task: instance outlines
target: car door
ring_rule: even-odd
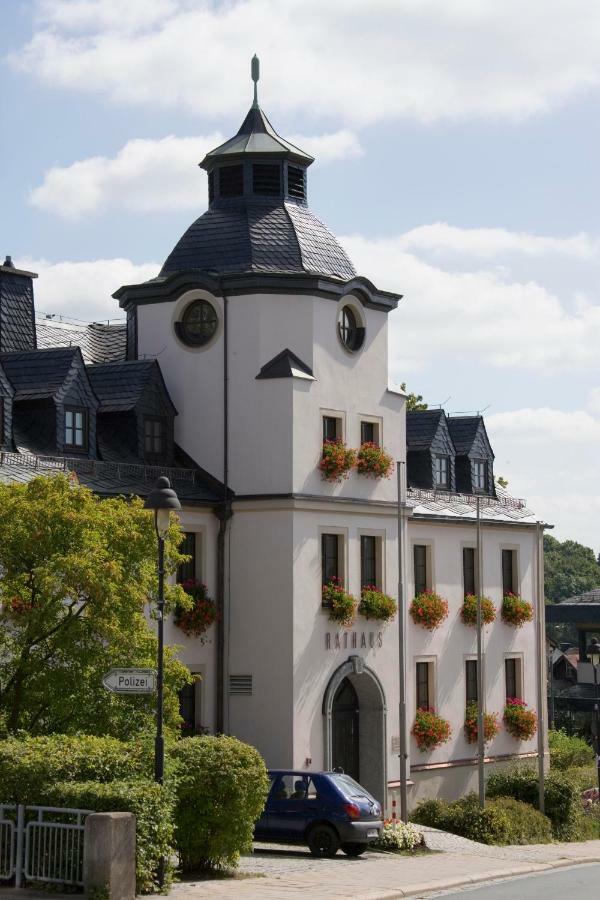
[[[270,781],[270,788],[264,808],[260,817],[255,825],[254,834],[255,839],[260,840],[268,840],[270,836],[270,809],[274,786],[278,778],[269,773]]]
[[[303,843],[306,831],[312,821],[319,817],[319,798],[314,782],[308,774],[289,773],[280,775],[273,787],[272,794],[272,799],[269,805],[269,831],[274,839],[292,843]]]

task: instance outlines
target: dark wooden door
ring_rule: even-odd
[[[344,679],[337,690],[333,703],[332,718],[332,762],[333,768],[340,768],[354,779],[359,781],[359,706],[356,692],[349,679]]]

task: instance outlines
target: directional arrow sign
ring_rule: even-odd
[[[104,675],[102,680],[104,687],[109,691],[114,693],[135,694],[149,694],[154,692],[155,688],[155,679],[156,675],[155,671],[151,669],[131,668],[114,668]]]

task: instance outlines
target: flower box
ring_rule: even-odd
[[[367,442],[362,444],[357,454],[356,466],[359,474],[375,478],[387,478],[392,475],[394,464],[392,457],[382,448],[378,445],[372,442]]]
[[[340,482],[349,476],[350,470],[356,465],[356,450],[347,447],[341,439],[324,441],[319,466],[323,479],[332,482]]]
[[[469,703],[466,709],[464,730],[466,739],[469,744],[473,744],[477,743],[478,737],[478,708],[476,703]],[[500,727],[497,713],[492,713],[484,712],[484,743],[488,743],[499,733]]]
[[[451,735],[451,727],[448,721],[437,715],[432,708],[418,708],[416,714],[415,721],[413,725],[412,732],[418,747],[421,752],[426,752],[439,746],[448,741]]]
[[[464,603],[461,609],[461,620],[465,625],[472,626],[476,626],[477,622],[477,597],[472,594],[467,594],[464,599]],[[482,623],[486,625],[493,623],[496,617],[496,610],[492,602],[488,597],[482,596],[481,600],[482,614]]]
[[[357,603],[355,597],[345,590],[339,578],[332,578],[327,584],[323,585],[322,592],[322,603],[329,611],[329,619],[341,625],[346,626],[352,625],[355,619]]]
[[[367,586],[362,589],[360,602],[358,608],[358,613],[368,619],[376,620],[385,622],[393,619],[396,613],[397,607],[396,601],[390,596],[383,593],[373,586]]]
[[[448,602],[433,591],[426,591],[414,597],[409,610],[413,622],[431,631],[438,627],[448,616]]]
[[[202,644],[207,640],[206,633],[210,627],[218,618],[216,605],[209,596],[205,585],[195,579],[191,579],[182,583],[181,586],[191,599],[192,603],[191,607],[187,608],[177,605],[174,612],[174,622],[187,636],[200,638]]]
[[[537,717],[535,712],[528,708],[527,704],[521,698],[508,698],[505,705],[503,718],[506,729],[515,739],[520,741],[527,740],[533,737],[537,730]]]
[[[513,593],[509,593],[503,596],[501,615],[502,619],[505,623],[518,628],[522,627],[526,622],[530,622],[533,618],[533,609],[532,604]]]

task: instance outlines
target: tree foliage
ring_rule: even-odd
[[[102,684],[102,675],[114,666],[155,667],[156,637],[146,617],[148,601],[156,589],[156,539],[152,520],[139,498],[102,500],[70,478],[61,474],[51,478],[39,477],[26,484],[0,484],[0,568],[3,577],[0,586],[0,717],[9,733],[22,729],[34,734],[87,732],[127,738],[153,727],[154,697],[109,694]],[[176,691],[190,679],[186,669],[167,650],[165,677],[165,722],[173,729],[180,723]],[[172,572],[181,558],[176,549],[182,537],[178,524],[171,525],[166,548],[167,570]],[[190,602],[178,586],[166,587],[167,602]]]
[[[545,534],[544,539],[545,579],[545,593],[548,600],[555,602],[600,587],[600,567],[592,549],[570,540],[560,541],[550,535]]]
[[[408,393],[406,400],[406,412],[421,411],[428,409],[428,404],[423,401],[423,396],[415,393]],[[400,386],[403,391],[406,391],[406,384],[404,381]]]

